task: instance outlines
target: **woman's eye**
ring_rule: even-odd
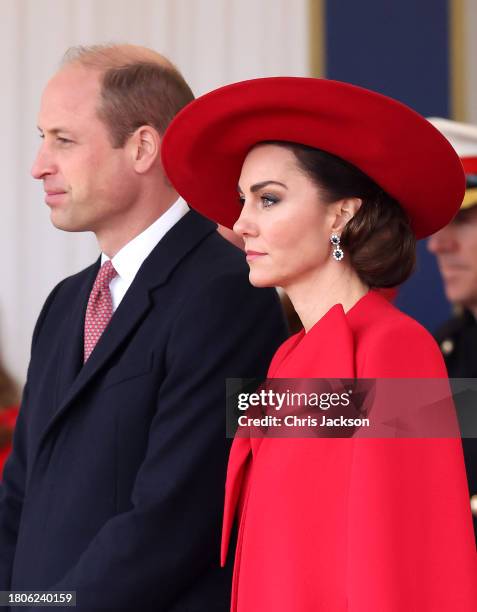
[[[238,197],[238,201],[240,206],[243,207],[245,203],[245,196],[239,194]]]
[[[279,201],[276,197],[269,194],[265,194],[261,196],[261,200],[264,208],[268,208],[272,206],[278,202]]]

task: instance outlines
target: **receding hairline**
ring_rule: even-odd
[[[152,126],[162,135],[176,113],[194,98],[192,91],[181,73],[172,62],[157,52],[149,48],[127,44],[102,44],[98,45],[72,47],[66,51],[59,71],[80,70],[91,73],[98,77],[99,97],[97,104],[97,114],[109,129],[111,140],[114,147],[122,147],[129,136],[141,125],[146,124]]]
[[[130,44],[100,44],[102,45],[78,46],[70,47],[65,53],[60,64],[61,68],[74,64],[79,64],[86,68],[95,69],[104,73],[108,70],[122,67],[138,63],[145,63],[156,64],[162,67],[176,72],[177,70],[173,63],[161,54],[149,48]]]

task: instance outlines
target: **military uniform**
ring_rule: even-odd
[[[460,314],[455,316],[442,325],[435,335],[444,357],[450,378],[477,378],[477,321],[469,310],[465,310]],[[477,543],[477,438],[463,438],[463,446],[470,496],[474,527]],[[457,400],[457,411],[459,407]]]
[[[473,378],[477,380],[477,321],[470,310],[464,309],[441,326],[435,334],[445,360],[450,378]],[[462,211],[477,206],[477,126],[440,118],[430,118],[429,120],[448,140],[459,156],[466,176],[466,188],[460,210]],[[463,437],[463,446],[470,496],[470,500],[477,543],[477,437],[475,424],[477,420],[477,402],[474,391],[455,395],[455,402]],[[461,247],[458,242],[451,247],[457,251]],[[439,258],[439,253],[434,249],[434,253]]]

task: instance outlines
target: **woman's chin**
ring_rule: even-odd
[[[276,286],[276,282],[278,279],[273,278],[269,275],[250,270],[249,277],[249,281],[253,286],[258,288],[263,287],[272,287]]]

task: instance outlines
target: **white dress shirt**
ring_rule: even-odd
[[[189,210],[187,203],[180,197],[175,203],[147,228],[124,246],[112,259],[112,263],[118,275],[110,283],[110,288],[114,312],[117,308],[133,281],[142,264],[151,252],[163,237]],[[110,258],[106,254],[101,253],[101,265]]]

